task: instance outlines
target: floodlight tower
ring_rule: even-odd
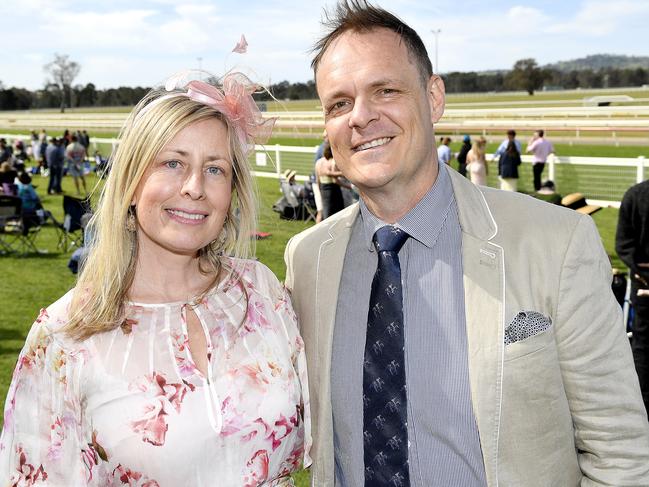
[[[435,61],[434,72],[437,74],[441,73],[440,72],[438,62],[438,37],[441,32],[441,29],[433,29],[430,31],[434,34],[435,38]]]

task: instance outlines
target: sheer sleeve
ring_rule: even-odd
[[[0,485],[38,485],[42,482],[46,485],[86,485],[88,470],[83,459],[87,450],[96,455],[88,441],[82,440],[82,422],[79,395],[79,376],[83,353],[68,351],[55,337],[51,326],[57,324],[47,310],[43,310],[32,327],[17,363],[5,405],[4,427],[0,441]]]

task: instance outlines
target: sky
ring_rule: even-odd
[[[82,66],[74,84],[94,83],[100,89],[122,86],[154,86],[179,70],[201,68],[218,75],[232,68],[244,68],[257,83],[274,83],[284,80],[294,82],[312,79],[309,49],[322,32],[320,22],[323,8],[334,4],[333,0],[111,0],[103,2],[80,0],[0,0],[0,17],[3,26],[0,80],[5,87],[42,88],[48,79],[43,67],[57,54],[65,54]],[[648,56],[647,28],[649,24],[649,0],[550,0],[541,2],[492,0],[376,0],[377,4],[394,13],[419,32],[435,65],[435,36],[432,31],[437,29],[438,72],[508,69],[519,59],[531,57],[543,64],[603,53]],[[231,53],[242,33],[249,45],[247,54]]]

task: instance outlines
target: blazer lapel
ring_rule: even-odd
[[[497,485],[498,438],[502,397],[502,382],[504,347],[504,298],[505,292],[504,257],[502,247],[490,241],[497,233],[497,228],[481,191],[454,171],[450,171],[462,229],[462,248],[469,371],[472,403],[478,427],[488,485]]]
[[[310,380],[315,380],[318,385],[313,389],[316,393],[311,399],[313,417],[318,422],[314,427],[314,435],[319,434],[322,451],[332,453],[319,456],[320,451],[313,452],[320,460],[312,473],[317,485],[333,485],[334,464],[333,459],[333,424],[331,404],[331,356],[339,287],[344,263],[345,255],[351,232],[351,228],[358,214],[358,204],[344,210],[345,213],[330,226],[328,238],[321,243],[318,252],[316,276],[316,292],[313,313],[315,319],[316,359],[315,370],[309,370]]]

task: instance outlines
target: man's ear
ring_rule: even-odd
[[[433,74],[428,81],[427,86],[427,96],[430,107],[431,115],[431,123],[435,123],[439,121],[444,112],[445,104],[445,87],[442,78],[437,75]]]

